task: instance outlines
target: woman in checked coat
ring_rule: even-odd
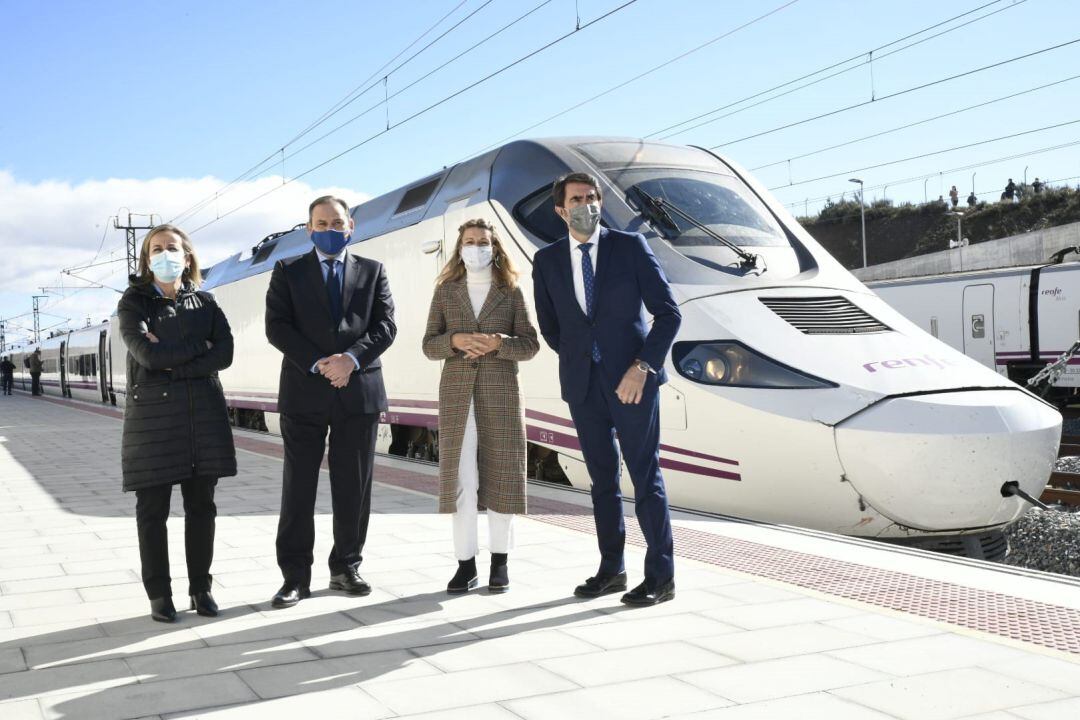
[[[449,593],[462,593],[478,586],[475,557],[478,551],[477,520],[478,508],[487,508],[491,565],[488,588],[492,592],[505,592],[509,587],[507,556],[513,544],[513,515],[526,513],[526,443],[523,408],[517,381],[517,363],[532,358],[539,350],[538,338],[516,278],[518,274],[502,247],[494,225],[483,219],[472,219],[461,225],[454,252],[438,278],[422,346],[428,359],[443,361],[439,398],[440,487],[439,512],[453,513],[453,536],[458,569],[446,588]]]

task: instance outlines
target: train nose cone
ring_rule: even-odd
[[[1016,498],[1002,498],[1000,488],[1006,481],[1017,481],[1021,488],[1038,497],[1045,486],[1056,458],[1062,420],[1058,411],[1015,389],[942,393],[888,399],[836,425],[837,449],[848,480],[873,508],[902,525],[923,530],[953,530],[999,524],[1013,519],[1027,504]]]

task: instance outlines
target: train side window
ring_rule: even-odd
[[[554,211],[554,203],[550,186],[545,186],[517,204],[513,212],[515,219],[531,233],[546,243],[554,242],[567,235],[566,225]]]
[[[938,317],[930,317],[930,332],[933,337],[937,338],[939,337],[938,330]]]
[[[402,199],[392,215],[396,216],[419,209],[427,205],[428,202],[438,186],[442,176],[438,176],[428,181],[409,189],[404,193]]]
[[[272,253],[276,246],[277,242],[264,242],[258,249],[252,259],[251,265],[258,264],[265,261]],[[202,275],[205,279],[205,274]]]

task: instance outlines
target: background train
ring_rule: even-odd
[[[1059,262],[1047,264],[873,282],[867,285],[906,317],[938,338],[982,364],[1021,384],[1058,358],[1080,338],[1080,262]],[[1080,355],[1070,360],[1045,397],[1061,405],[1075,400],[1080,388],[1080,360]]]
[[[445,261],[463,219],[481,216],[495,223],[531,297],[530,264],[536,249],[566,234],[552,207],[551,179],[567,171],[588,171],[599,177],[604,195],[602,223],[643,233],[664,269],[683,313],[683,324],[667,363],[671,381],[661,389],[662,461],[671,502],[676,506],[990,556],[1004,551],[998,530],[1027,510],[1024,501],[1002,494],[1007,481],[1037,495],[1045,485],[1056,455],[1062,417],[1052,406],[942,342],[893,309],[837,263],[762,186],[735,164],[704,149],[617,138],[565,138],[513,142],[364,203],[351,210],[357,227],[350,250],[385,262],[397,308],[398,338],[383,359],[390,406],[379,438],[383,449],[435,455],[439,364],[424,359],[420,347],[435,276]],[[236,340],[234,365],[220,376],[231,408],[245,424],[277,430],[276,399],[280,355],[264,338],[264,295],[274,261],[311,250],[305,231],[294,228],[212,266],[206,283],[228,315]],[[560,471],[575,487],[589,484],[568,409],[560,398],[555,354],[546,349],[520,369],[532,459],[539,476]],[[104,401],[124,395],[124,349],[110,327],[95,327],[45,342],[47,391]]]

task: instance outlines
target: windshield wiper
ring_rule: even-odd
[[[678,232],[678,228],[669,211],[674,213],[710,237],[716,240],[728,248],[738,256],[740,269],[748,272],[757,270],[763,273],[765,269],[759,255],[747,252],[707,226],[703,224],[682,209],[665,199],[653,197],[639,186],[634,185],[627,192],[628,196],[633,196],[640,212],[647,215],[647,219],[657,224],[663,225]]]

